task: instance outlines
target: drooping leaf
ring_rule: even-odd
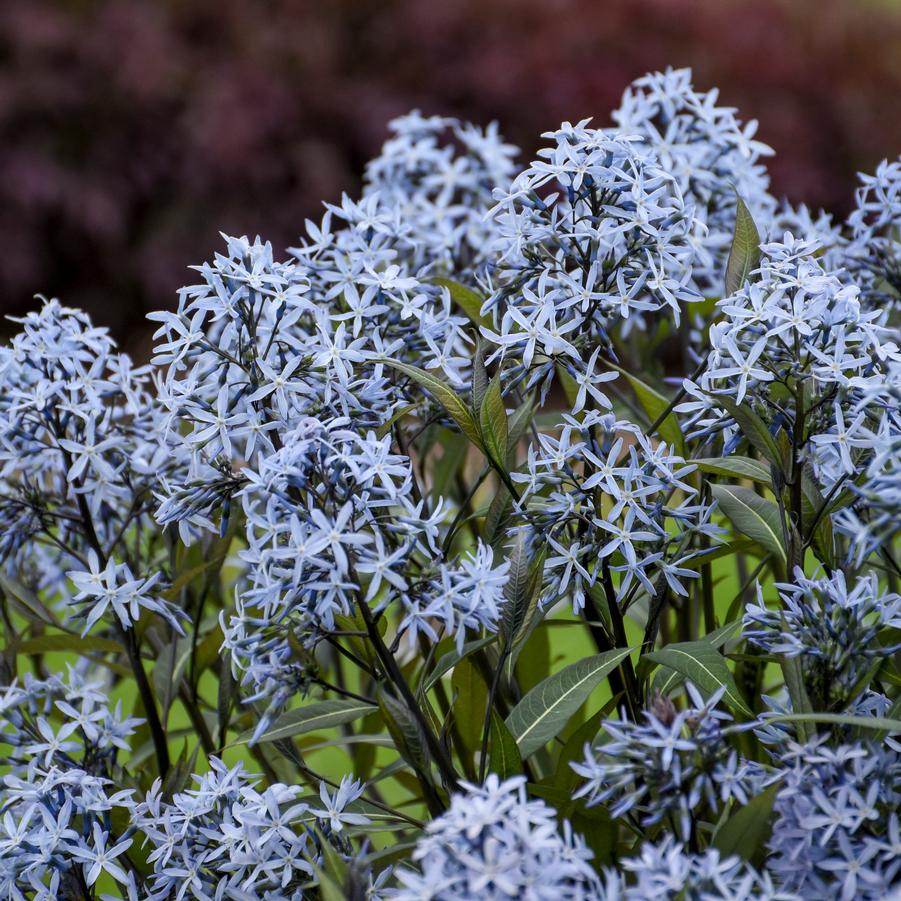
[[[258,742],[270,742],[349,723],[377,709],[374,705],[350,699],[334,699],[310,703],[283,713],[260,738]],[[240,737],[236,743],[246,743],[253,733],[249,731]]]
[[[757,542],[776,557],[785,566],[787,557],[783,542],[782,526],[779,511],[775,504],[757,495],[753,489],[741,486],[729,486],[715,484],[711,486],[712,493],[722,511],[738,531]]]
[[[758,267],[760,262],[760,236],[752,216],[741,197],[736,195],[737,200],[735,224],[732,243],[727,262],[725,278],[725,296],[732,295],[744,285],[752,271]]]
[[[739,692],[733,676],[727,665],[726,660],[712,645],[704,641],[692,641],[668,645],[645,655],[645,659],[665,666],[679,673],[704,693],[711,694],[721,688],[725,688],[724,699],[732,709],[750,717],[752,713]]]
[[[506,724],[516,740],[524,760],[561,732],[566,723],[588,697],[597,685],[629,656],[631,649],[618,649],[583,659],[548,677],[526,694],[507,717]]]
[[[430,373],[413,366],[386,358],[380,358],[379,362],[399,370],[412,379],[429,393],[433,398],[439,402],[451,418],[460,428],[477,446],[482,447],[481,439],[478,427],[469,408],[463,401],[454,388],[442,379]]]

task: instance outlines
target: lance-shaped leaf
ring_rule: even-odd
[[[727,665],[726,660],[711,644],[704,641],[693,641],[672,644],[645,655],[645,659],[665,666],[679,673],[703,692],[710,694],[724,687],[724,698],[731,708],[749,717],[753,715],[739,692],[732,674]]]
[[[521,756],[516,742],[505,723],[493,709],[492,709],[490,731],[490,771],[499,775],[502,780],[522,773],[523,769]]]
[[[758,460],[748,457],[735,455],[730,457],[714,458],[701,458],[692,460],[702,472],[732,478],[747,479],[767,485],[771,485],[771,473],[770,468]]]
[[[718,406],[722,406],[736,422],[743,436],[772,463],[784,473],[786,469],[785,459],[776,442],[763,421],[747,404],[739,404],[730,398],[720,394],[709,394]]]
[[[462,400],[453,387],[443,380],[432,374],[413,366],[386,358],[382,358],[378,361],[402,372],[411,378],[439,402],[451,418],[460,428],[477,446],[482,447],[479,429],[468,406]]]
[[[485,451],[494,461],[499,466],[506,469],[508,445],[508,428],[507,415],[502,395],[499,376],[495,376],[489,385],[482,400],[479,410],[479,426]]]
[[[517,638],[527,621],[530,608],[537,599],[541,584],[545,553],[539,553],[535,560],[531,560],[527,552],[527,530],[522,528],[517,530],[510,546],[508,557],[510,568],[503,593],[505,601],[502,611],[501,633],[503,637],[505,646],[509,648]]]
[[[523,760],[534,753],[559,734],[569,719],[585,701],[596,686],[629,656],[631,649],[619,649],[586,658],[565,668],[544,680],[527,693],[506,718],[506,725],[516,740]]]
[[[485,365],[486,349],[486,345],[484,341],[479,339],[477,345],[476,352],[473,360],[472,383],[472,388],[471,386],[473,409],[479,411],[488,388],[489,380]]]
[[[712,493],[722,511],[738,531],[757,542],[776,557],[785,566],[787,557],[783,543],[781,518],[777,506],[756,494],[753,489],[741,486],[728,486],[715,484],[711,486]]]
[[[288,711],[280,716],[259,738],[258,742],[270,742],[348,723],[377,709],[374,705],[354,700],[334,699],[318,702],[314,702]],[[241,736],[237,743],[246,743],[250,739],[252,731]]]
[[[726,268],[725,281],[725,295],[731,295],[741,289],[752,271],[758,267],[760,262],[760,236],[750,212],[740,196],[736,195],[737,203],[734,233]]]

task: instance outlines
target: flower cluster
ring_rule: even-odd
[[[427,836],[418,842],[412,857],[422,870],[400,869],[397,875],[403,887],[389,895],[399,901],[465,901],[476,898],[492,901],[515,898],[525,901],[551,901],[555,899],[582,901],[601,896],[599,879],[589,863],[592,853],[566,823],[559,832],[554,810],[540,800],[527,800],[524,777],[517,777],[502,781],[492,774],[483,785],[465,785],[466,793],[454,796],[447,812],[429,824]]]
[[[830,747],[824,737],[808,745],[790,745],[783,754],[783,773],[774,808],[776,815],[770,845],[769,869],[783,886],[805,898],[880,899],[896,896],[898,874],[901,869],[901,833],[899,823],[899,794],[901,790],[901,746],[889,738],[884,746],[871,742]]]
[[[544,600],[549,603],[570,596],[575,610],[583,608],[588,590],[606,582],[607,589],[626,610],[642,591],[652,598],[664,590],[687,597],[686,579],[697,578],[697,552],[691,549],[692,538],[717,536],[719,528],[711,522],[712,505],[699,499],[697,490],[688,480],[696,468],[662,442],[652,442],[632,423],[617,420],[613,415],[592,412],[579,419],[566,415],[558,437],[544,432],[528,449],[527,472],[513,474],[514,481],[525,485],[522,502],[532,501],[525,510],[532,544],[546,548]],[[612,572],[619,575],[614,586]]]
[[[611,816],[622,817],[635,813],[639,824],[645,829],[670,820],[682,842],[695,837],[699,819],[706,819],[707,812],[714,817],[732,798],[743,805],[761,789],[764,773],[759,766],[742,759],[731,746],[723,724],[732,718],[716,707],[725,689],[720,690],[705,702],[691,684],[687,687],[693,704],[680,711],[665,696],[658,696],[651,708],[644,713],[645,722],[606,720],[602,730],[613,739],[594,748],[587,748],[584,763],[573,763],[573,768],[584,780],[575,797],[587,796],[592,804],[610,802]]]
[[[513,161],[518,149],[503,142],[495,123],[485,129],[439,116],[424,117],[416,110],[389,123],[392,134],[379,155],[367,164],[363,197],[377,196],[380,204],[397,210],[404,230],[399,253],[413,271],[453,272],[458,277],[479,268],[486,263],[486,250],[493,232],[485,215],[491,203],[492,191],[509,183],[515,171]],[[458,154],[452,143],[441,144],[442,135],[449,133],[462,150]]]
[[[676,181],[685,200],[693,205],[695,221],[691,239],[694,246],[693,275],[696,287],[704,293],[717,292],[721,286],[735,218],[736,195],[740,195],[751,208],[756,218],[766,220],[775,213],[775,203],[767,192],[769,180],[760,159],[773,153],[772,149],[754,138],[757,128],[756,120],[743,125],[736,117],[734,109],[717,105],[719,91],[698,92],[692,85],[692,73],[689,69],[669,69],[638,78],[625,92],[620,105],[611,116],[622,134],[640,136],[656,163]]]
[[[646,314],[663,310],[678,324],[682,304],[698,297],[690,284],[694,250],[691,238],[700,228],[675,179],[632,137],[591,128],[587,119],[544,135],[553,145],[538,152],[540,159],[516,176],[508,190],[498,192],[494,213],[497,223],[495,290],[486,305],[494,311],[497,329],[482,328],[482,333],[504,358],[513,358],[505,373],[513,384],[549,386],[557,361],[575,368],[589,384],[599,384],[589,367],[596,361],[593,350],[611,350],[611,333],[619,321],[626,330],[642,325]]]
[[[177,793],[168,801],[158,780],[134,811],[134,823],[145,835],[150,849],[147,858],[154,870],[149,882],[153,898],[182,897],[240,899],[263,897],[303,899],[302,888],[322,861],[322,841],[333,841],[340,850],[348,849],[342,833],[344,826],[368,824],[367,816],[344,809],[362,794],[359,785],[347,780],[331,795],[323,783],[321,799],[302,800],[300,786],[272,784],[258,791],[255,782],[240,765],[229,768],[216,758],[210,758],[210,772],[195,778],[196,787]],[[311,827],[318,823],[322,831],[317,835]]]
[[[819,710],[841,709],[854,700],[854,692],[860,690],[865,676],[879,660],[888,657],[901,647],[879,641],[880,635],[891,629],[901,629],[901,595],[881,591],[876,574],[863,577],[849,590],[843,572],[837,570],[830,578],[810,579],[797,569],[792,583],[780,584],[780,609],[768,608],[758,585],[758,605],[749,604],[744,614],[744,636],[769,653],[801,658],[805,681],[812,701]]]
[[[901,344],[897,323],[898,167],[885,163],[859,192],[857,210],[844,225],[768,197],[763,146],[716,95],[694,90],[688,71],[667,71],[635,82],[608,130],[565,123],[519,175],[499,132],[414,113],[397,120],[359,199],[343,196],[281,260],[266,241],[232,237],[158,322],[152,365],[136,368],[84,314],[47,301],[0,353],[0,744],[0,893],[11,898],[236,901],[313,899],[717,899],[886,898],[901,885],[901,789],[896,535],[901,527]],[[55,655],[81,655],[64,678]]]
[[[141,720],[123,717],[120,704],[112,711],[107,707],[106,686],[71,668],[67,677],[55,676],[43,681],[27,675],[20,684],[9,684],[0,696],[0,741],[13,748],[6,760],[9,766],[0,786],[0,889],[5,897],[53,900],[61,896],[84,897],[103,872],[119,883],[127,883],[128,852],[133,842],[133,828],[113,825],[129,822],[129,811],[134,807],[133,788],[116,788],[119,780],[118,754],[131,748],[130,741]]]

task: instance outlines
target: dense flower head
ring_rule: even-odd
[[[901,796],[901,748],[890,738],[883,744],[867,742],[830,747],[824,736],[808,745],[789,745],[783,757],[783,771],[774,806],[776,817],[770,842],[769,869],[785,888],[805,898],[878,899],[889,898],[901,867],[901,833],[899,823],[899,800]]]
[[[693,535],[717,536],[719,529],[710,520],[713,506],[700,500],[689,478],[696,468],[664,443],[653,443],[632,423],[617,420],[612,414],[583,416],[582,421],[567,415],[558,435],[544,432],[528,451],[526,472],[514,473],[513,480],[524,485],[523,501],[532,501],[525,510],[531,544],[545,548],[546,604],[569,596],[576,611],[584,607],[586,594],[598,582],[614,573],[618,574],[616,593],[626,609],[641,591],[652,597],[664,589],[686,597],[686,580],[696,578],[699,563],[689,545]]]
[[[128,822],[128,812],[133,805],[133,790],[117,788],[117,754],[130,748],[130,739],[141,721],[123,716],[120,704],[111,711],[107,705],[107,685],[87,678],[78,670],[70,669],[67,677],[57,675],[43,681],[28,675],[4,688],[0,700],[0,742],[13,748],[4,760],[6,772],[0,784],[0,889],[7,898],[37,897],[54,898],[62,885],[92,886],[103,871],[118,882],[126,882],[126,866],[120,856],[132,845],[132,828],[114,829],[110,819],[118,813],[117,822]]]
[[[808,690],[817,710],[841,709],[854,699],[854,692],[860,690],[862,679],[878,660],[891,656],[901,645],[881,644],[878,637],[890,629],[901,629],[901,596],[880,589],[876,572],[860,578],[851,588],[840,570],[827,577],[807,579],[801,570],[795,570],[793,583],[778,584],[781,602],[779,609],[771,609],[764,603],[762,590],[758,584],[758,603],[749,605],[744,616],[744,634],[747,639],[770,653],[800,658]]]
[[[499,132],[415,112],[394,121],[382,153],[368,166],[363,196],[332,203],[283,259],[264,240],[231,237],[158,322],[152,365],[136,368],[84,314],[47,300],[0,353],[0,738],[0,894],[14,898],[156,901],[302,901],[307,898],[480,899],[746,901],[887,897],[901,882],[898,658],[901,615],[895,540],[901,526],[901,345],[896,321],[898,165],[886,163],[864,181],[848,223],[771,199],[754,126],[694,87],[686,69],[639,78],[626,92],[612,130],[565,122],[520,174]],[[64,676],[56,653],[81,655]]]
[[[701,291],[718,291],[722,283],[735,217],[737,194],[743,198],[757,218],[766,221],[775,211],[775,201],[767,194],[769,179],[760,159],[773,153],[772,149],[754,138],[758,122],[751,121],[743,125],[732,108],[717,105],[719,92],[715,89],[705,92],[694,90],[690,69],[669,69],[638,78],[625,92],[621,103],[611,116],[622,134],[639,136],[659,167],[675,178],[684,200],[693,204],[695,221],[691,239],[694,245],[693,278]]]
[[[134,368],[129,356],[118,353],[106,330],[93,325],[85,314],[52,300],[44,302],[39,310],[14,321],[22,327],[9,345],[0,348],[0,459],[0,551],[10,569],[29,564],[19,552],[32,540],[50,549],[46,559],[56,564],[36,576],[43,585],[51,584],[73,560],[72,554],[58,553],[61,544],[72,543],[79,552],[94,544],[110,547],[121,530],[135,522],[148,520],[152,505],[151,491],[160,475],[173,467],[159,438],[159,419],[151,396],[147,367]],[[76,528],[80,507],[86,507],[93,520],[94,535]]]
[[[876,485],[888,487],[884,501],[871,515],[862,502],[837,520],[861,556],[873,549],[873,534],[882,537],[897,531],[898,509],[891,487],[899,422],[896,402],[899,360],[897,332],[885,324],[885,310],[863,303],[858,286],[845,280],[841,272],[825,269],[816,255],[817,245],[786,234],[782,241],[763,246],[764,259],[755,278],[730,297],[719,302],[723,317],[709,327],[710,348],[699,376],[683,383],[690,398],[676,408],[688,415],[695,439],[722,436],[726,452],[735,449],[738,439],[735,420],[716,404],[717,396],[751,407],[774,436],[782,431],[809,461],[820,489],[831,496],[846,482],[859,498],[875,495],[874,484],[852,478],[863,468]],[[802,415],[808,422],[795,433],[793,422]]]
[[[408,247],[400,250],[400,255],[415,273],[425,268],[437,273],[452,271],[458,276],[484,266],[489,239],[493,237],[492,224],[485,217],[495,188],[505,186],[512,179],[517,148],[504,142],[495,122],[485,129],[449,118],[429,116],[414,111],[389,122],[391,136],[377,156],[366,165],[363,197],[377,196],[381,206],[398,210],[406,229],[404,239]],[[455,143],[441,143],[444,136],[449,136]]]
[[[648,313],[664,312],[678,324],[683,303],[698,298],[690,283],[693,252],[691,238],[697,227],[692,206],[683,197],[676,180],[634,138],[589,127],[589,119],[544,135],[553,145],[539,151],[539,159],[517,175],[508,189],[498,191],[493,214],[497,221],[497,270],[493,279],[494,291],[486,306],[494,311],[496,329],[482,329],[482,334],[497,348],[495,354],[515,358],[508,377],[529,386],[551,378],[556,361],[573,367],[592,378],[584,363],[596,348],[609,353],[612,332],[621,321],[624,329],[643,326]]]
[[[760,790],[765,772],[757,765],[742,759],[730,744],[724,726],[732,717],[716,707],[725,689],[720,690],[705,702],[695,688],[688,685],[692,704],[679,711],[667,697],[659,696],[644,714],[644,722],[606,720],[601,727],[610,740],[595,747],[586,746],[584,762],[571,765],[583,781],[575,797],[587,796],[591,804],[608,802],[611,816],[624,817],[634,813],[643,829],[671,819],[681,840],[688,841],[695,827],[695,818],[708,810],[714,815],[732,799],[744,804]]]
[[[893,161],[883,160],[874,174],[860,174],[861,184],[857,191],[855,208],[848,218],[850,237],[846,253],[847,264],[861,281],[870,303],[896,309],[901,297],[901,200],[901,158]]]
[[[522,899],[526,901],[561,899],[584,901],[599,896],[600,887],[597,876],[589,863],[592,854],[580,836],[574,834],[567,823],[559,831],[554,810],[541,800],[527,800],[524,777],[516,777],[503,781],[491,774],[482,786],[465,784],[466,793],[453,796],[448,811],[430,823],[426,835],[417,844],[413,857],[421,870],[402,869],[397,873],[403,887],[389,896],[400,901],[467,901],[471,899]]]
[[[359,797],[360,786],[347,779],[333,797],[323,784],[321,799],[301,800],[301,787],[276,783],[257,790],[256,780],[239,765],[229,768],[216,758],[210,758],[211,771],[195,779],[195,786],[166,799],[159,780],[136,808],[133,820],[146,837],[149,849],[147,859],[154,870],[149,882],[154,896],[164,898],[174,891],[177,895],[243,901],[256,896],[276,901],[292,901],[303,897],[302,888],[322,859],[321,841],[334,841],[338,850],[347,850],[341,834],[344,824],[367,824],[367,817],[344,809]],[[322,830],[317,836],[311,826],[318,823]]]

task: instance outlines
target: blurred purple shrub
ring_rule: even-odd
[[[215,232],[265,234],[277,247],[291,243],[323,200],[356,187],[357,174],[382,142],[388,118],[414,107],[483,122],[498,119],[507,137],[531,154],[541,133],[563,120],[592,115],[604,125],[627,83],[647,70],[691,64],[699,88],[720,84],[724,101],[763,123],[760,137],[778,151],[770,166],[775,192],[844,214],[850,205],[854,174],[901,148],[901,122],[889,105],[901,92],[901,18],[894,8],[865,0],[761,0],[753,5],[720,0],[449,0],[436,3],[411,0],[275,0],[264,7],[239,0],[7,0],[0,7],[0,304],[6,314],[33,307],[33,292],[52,293],[91,312],[130,344],[144,331],[143,313],[172,301],[185,278],[185,261],[208,257]]]

